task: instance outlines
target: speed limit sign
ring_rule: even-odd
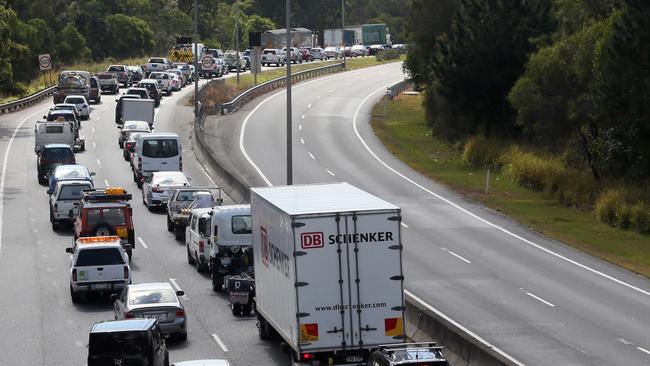
[[[38,59],[39,65],[41,71],[48,70],[52,69],[52,62],[50,54],[40,54],[42,55],[38,55]]]
[[[205,68],[209,68],[213,66],[214,62],[213,56],[207,55],[203,57],[201,61],[202,61],[202,66]]]

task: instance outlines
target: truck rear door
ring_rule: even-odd
[[[381,213],[348,214],[294,219],[294,235],[296,251],[296,274],[301,350],[367,348],[374,345],[394,342],[403,337],[403,312],[402,275],[398,212],[383,212]]]

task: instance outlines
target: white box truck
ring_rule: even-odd
[[[303,185],[251,188],[252,231],[255,273],[256,305],[261,339],[268,339],[276,333],[293,349],[295,361],[311,361],[322,364],[363,362],[371,351],[381,345],[405,341],[402,257],[402,247],[400,231],[401,212],[398,207],[346,183]]]
[[[153,128],[155,113],[155,101],[151,99],[128,99],[126,98],[122,100],[122,121],[147,121],[151,129]]]

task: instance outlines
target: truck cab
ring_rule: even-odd
[[[209,231],[210,237],[209,246],[210,244],[208,268],[212,279],[213,290],[218,292],[223,290],[224,278],[229,275],[234,275],[248,271],[253,267],[252,256],[252,226],[250,205],[225,205],[212,208]]]
[[[74,222],[74,241],[81,237],[98,236],[116,236],[120,238],[120,241],[130,260],[135,246],[135,238],[134,227],[132,219],[132,209],[128,201],[132,199],[132,195],[122,188],[118,187],[110,188],[86,190],[82,192],[81,201],[77,207],[69,212],[69,216]]]
[[[209,244],[210,238],[210,216],[211,208],[198,208],[192,210],[189,217],[189,225],[186,227],[185,240],[188,258],[188,263],[196,266],[197,272],[201,273],[207,268],[210,255],[210,248]]]

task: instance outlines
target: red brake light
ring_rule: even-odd
[[[128,266],[124,266],[124,278],[127,279],[129,278],[129,268]]]
[[[185,316],[185,312],[182,310],[177,310],[176,313],[176,317],[183,317]]]
[[[204,241],[200,240],[202,241],[199,241],[199,250],[200,252],[204,252]]]
[[[301,360],[311,360],[313,357],[314,356],[310,353],[303,353],[301,358],[303,359]]]
[[[76,282],[77,280],[77,269],[73,269],[72,272],[72,278],[73,282]]]

